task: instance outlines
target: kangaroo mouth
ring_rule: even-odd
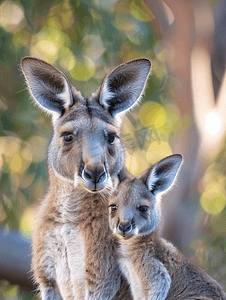
[[[118,234],[116,235],[120,240],[125,241],[127,241],[131,239],[133,236],[134,238],[134,234],[126,235],[122,235]]]
[[[121,233],[117,231],[114,233],[116,237],[117,236],[120,240],[128,240],[135,236],[135,234],[133,233],[128,233],[130,234],[126,233]]]
[[[103,182],[97,183],[89,181],[90,182],[88,182],[84,180],[83,179],[83,184],[86,190],[92,193],[97,193],[104,190],[105,189],[109,186],[109,182],[108,178]]]
[[[84,185],[85,189],[89,192],[93,193],[97,193],[104,190],[105,188],[105,186],[101,187],[100,187],[93,185],[94,186],[90,185],[86,186],[88,185]]]
[[[100,189],[94,188],[93,189],[91,188],[92,189],[85,187],[86,190],[91,193],[97,193],[104,190],[105,186],[104,188],[98,188]]]

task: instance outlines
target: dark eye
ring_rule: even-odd
[[[138,208],[140,212],[144,213],[147,212],[148,208],[148,206],[141,206]]]
[[[61,134],[61,137],[63,137],[64,143],[67,144],[73,141],[74,139],[74,137],[72,133],[68,132],[63,132],[65,133]]]
[[[111,211],[111,212],[115,212],[117,210],[117,206],[114,204],[110,205],[109,206],[109,207]]]
[[[112,145],[113,143],[114,145],[115,138],[115,134],[108,134],[108,143]]]
[[[117,134],[112,132],[113,133],[107,133],[105,130],[105,135],[109,144],[112,145],[113,145],[115,141],[115,138],[121,139],[120,138]]]

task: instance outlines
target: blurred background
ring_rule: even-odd
[[[89,96],[99,86],[107,72],[114,68],[119,64],[135,58],[146,57],[152,61],[152,71],[145,94],[140,105],[127,114],[122,123],[122,134],[126,148],[126,165],[132,174],[138,175],[150,165],[173,153],[181,153],[185,159],[175,188],[162,198],[163,213],[161,231],[163,236],[174,243],[184,254],[196,260],[218,281],[226,288],[226,157],[225,139],[226,119],[226,77],[225,73],[226,35],[226,1],[210,0],[120,0],[56,0],[52,1],[36,0],[26,0],[10,1],[0,1],[0,213],[0,299],[37,299],[29,270],[30,266],[30,242],[34,215],[48,184],[46,153],[52,130],[50,118],[34,106],[25,85],[23,76],[19,66],[21,58],[28,55],[42,59],[52,64],[64,72],[69,79],[85,96]]]

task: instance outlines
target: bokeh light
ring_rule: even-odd
[[[225,208],[226,204],[226,198],[225,193],[218,189],[221,187],[216,185],[212,185],[208,187],[202,195],[200,199],[201,204],[203,209],[208,213],[215,215],[218,214]]]
[[[60,48],[59,53],[59,61],[61,66],[65,69],[69,71],[73,69],[75,66],[77,61],[75,56],[72,51],[68,48],[63,46],[63,47]]]
[[[220,131],[223,125],[222,118],[220,114],[214,111],[209,113],[205,116],[205,128],[209,136],[213,136],[217,135]]]
[[[58,58],[58,55],[59,51],[62,47],[70,45],[70,42],[68,38],[62,31],[55,29],[54,29],[47,27],[48,28],[43,28],[38,34],[34,36],[32,40],[32,44],[33,44],[30,50],[30,55],[45,60],[53,64]]]
[[[131,174],[135,176],[139,176],[148,166],[148,164],[147,160],[146,160],[143,152],[138,150],[139,151],[134,151],[131,155],[126,157],[125,164],[128,170]]]
[[[182,64],[177,68],[176,49],[173,44],[164,44],[157,34],[157,19],[143,1],[135,0],[118,1],[114,0],[74,1],[65,0],[51,1],[31,1],[4,1],[0,2],[0,20],[1,42],[0,69],[1,75],[0,90],[0,224],[5,230],[18,229],[26,238],[30,238],[33,224],[33,212],[37,210],[34,205],[42,200],[48,184],[46,159],[48,145],[51,138],[52,127],[50,118],[33,105],[25,86],[23,77],[19,69],[19,62],[22,57],[29,55],[45,60],[64,72],[71,83],[87,97],[100,85],[105,75],[119,64],[134,59],[145,57],[152,61],[152,70],[142,102],[123,118],[121,136],[126,149],[126,166],[132,175],[138,176],[153,164],[183,147],[179,144],[197,120],[193,119],[184,98],[177,97],[179,90],[183,96],[181,82],[177,77],[175,70],[183,71],[186,57],[182,57]],[[194,254],[206,268],[216,273],[225,286],[226,280],[224,259],[226,246],[225,242],[226,238],[226,155],[224,142],[220,153],[199,182],[197,194],[194,201],[201,233],[192,247]],[[219,132],[223,123],[215,109],[205,115],[204,129],[211,141]],[[0,280],[0,299],[20,299],[19,289],[9,284],[4,285]],[[171,24],[175,17],[169,7],[165,6],[168,20]],[[202,101],[207,101],[205,96],[199,103],[202,111]],[[196,152],[199,145],[191,145]],[[192,154],[191,148],[185,151]],[[169,73],[169,64],[173,69]],[[183,77],[184,83],[188,79]],[[180,54],[184,53],[182,48]]]
[[[95,61],[101,57],[106,49],[105,50],[104,44],[100,36],[92,34],[93,35],[88,35],[85,37],[84,38],[82,42],[82,46],[84,55],[88,57],[92,60]]]
[[[159,103],[152,101],[146,101],[141,107],[139,113],[139,118],[141,122],[144,126],[154,126],[155,128],[159,128],[163,126],[165,122],[166,116],[165,110],[164,109]]]
[[[23,213],[22,217],[20,222],[19,229],[24,237],[29,238],[31,237],[32,232],[34,225],[34,221],[33,214],[34,212],[32,207],[28,207]]]
[[[22,8],[19,3],[18,3],[11,1],[3,1],[0,5],[0,26],[5,30],[8,32],[13,33],[18,27],[24,18],[24,13]]]
[[[214,215],[216,215],[222,212],[226,205],[226,197],[225,188],[226,178],[224,174],[220,171],[220,165],[215,163],[214,163],[209,166],[204,175],[201,181],[200,188],[202,194],[200,200],[203,209],[208,213]]]
[[[89,58],[88,57],[84,57],[84,59],[80,61],[77,61],[74,67],[70,72],[70,74],[75,80],[80,81],[86,81],[90,79],[94,76],[95,72],[95,65],[93,61]]]
[[[152,164],[154,164],[160,160],[170,155],[172,155],[172,150],[170,146],[167,142],[163,141],[159,142],[157,141],[155,141],[149,145],[146,155],[148,163],[149,162]]]

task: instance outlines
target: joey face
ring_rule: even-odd
[[[109,221],[111,229],[113,233],[125,240],[136,236],[140,236],[147,235],[154,231],[159,221],[160,215],[159,209],[156,203],[156,197],[150,192],[142,181],[138,179],[134,179],[132,180],[126,180],[120,184],[117,196],[113,197],[112,198],[109,203]]]
[[[135,236],[147,235],[154,231],[159,222],[160,216],[160,194],[166,192],[173,184],[182,163],[182,157],[179,153],[165,158],[147,170],[137,178],[132,179],[130,178],[121,182],[117,189],[117,194],[110,199],[109,206],[109,220],[110,226],[114,234],[125,239],[128,239]]]

